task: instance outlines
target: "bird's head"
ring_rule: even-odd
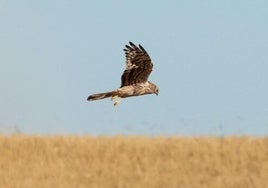
[[[151,90],[152,92],[153,90],[153,94],[154,92],[157,96],[158,95],[159,91],[158,87],[156,87],[158,86],[153,83],[149,81],[150,86]]]

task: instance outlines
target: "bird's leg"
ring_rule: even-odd
[[[116,95],[112,96],[111,99],[112,101],[116,99],[117,98],[119,97]]]
[[[121,98],[120,97],[116,97],[112,100],[114,101],[114,106],[117,106],[121,100]]]

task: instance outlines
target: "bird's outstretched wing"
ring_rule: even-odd
[[[126,68],[123,73],[121,77],[121,87],[131,85],[138,83],[145,83],[148,79],[149,76],[153,69],[153,65],[150,58],[148,54],[145,50],[140,44],[138,48],[137,46],[131,42],[129,42],[129,45],[126,45],[124,51],[125,51],[126,61]]]

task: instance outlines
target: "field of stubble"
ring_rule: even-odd
[[[212,137],[136,137],[119,136],[115,137],[69,136],[31,136],[16,135],[12,136],[0,136],[0,187],[11,188],[9,187],[29,188],[33,187],[44,188],[52,187],[63,188],[104,187],[111,188],[116,187],[121,188],[140,188],[138,187],[149,188],[153,187],[160,188],[200,188],[263,188],[268,187],[268,138],[238,137],[228,137],[224,138]]]

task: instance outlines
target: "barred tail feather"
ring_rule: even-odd
[[[91,95],[86,99],[89,101],[98,100],[106,98],[111,97],[116,94],[116,91],[109,91],[111,92],[100,93]]]

